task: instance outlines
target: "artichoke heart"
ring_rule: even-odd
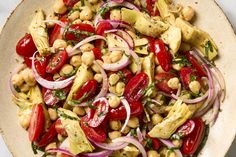
[[[41,55],[46,55],[50,53],[49,44],[49,37],[47,32],[47,28],[45,22],[42,21],[46,18],[45,17],[44,12],[41,10],[37,10],[35,15],[29,27],[29,30],[35,44],[37,49]]]
[[[184,124],[186,120],[190,118],[193,114],[192,110],[191,112],[188,106],[180,100],[177,100],[176,102],[165,119],[160,123],[155,126],[148,134],[152,137],[155,138],[159,138],[168,139],[176,130],[179,127],[183,124]]]
[[[149,85],[153,83],[154,77],[155,62],[154,57],[155,57],[153,53],[150,53],[149,55],[143,58],[142,63],[142,68],[144,72],[148,75],[149,79]]]
[[[68,135],[69,141],[69,149],[72,154],[76,155],[83,152],[91,152],[95,149],[94,148],[91,144],[86,137],[86,136],[80,126],[80,120],[78,116],[73,112],[72,111],[61,108],[58,109],[58,114],[61,120],[63,127],[66,131]]]

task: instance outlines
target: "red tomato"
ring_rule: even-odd
[[[78,90],[73,98],[75,100],[80,100],[81,102],[85,102],[94,96],[96,92],[97,88],[97,81],[95,80],[90,80],[88,81],[81,87],[82,88]]]
[[[185,122],[182,126],[178,128],[177,133],[177,135],[181,136],[179,137],[183,137],[187,136],[192,133],[195,127],[195,122],[193,120],[189,120]]]
[[[155,51],[155,39],[152,37],[146,36],[146,38],[147,38],[149,42],[148,49],[149,51],[154,53]]]
[[[26,34],[24,37],[19,40],[16,46],[16,51],[18,55],[25,57],[32,57],[34,53],[37,49],[34,43],[31,35],[30,34]]]
[[[91,109],[89,113],[88,114],[89,122],[88,120],[88,125],[91,127],[97,127],[103,122],[106,117],[106,116],[109,111],[109,104],[106,98],[101,98],[97,99],[94,103],[93,101],[92,107],[93,106],[97,109]]]
[[[200,64],[195,57],[188,52],[187,51],[186,56],[187,58],[192,65],[194,69],[195,68],[198,74],[202,77],[206,77],[207,75],[205,71],[201,65]]]
[[[180,77],[183,84],[185,88],[189,88],[189,84],[192,80],[196,80],[200,82],[201,84],[201,80],[199,76],[200,75],[196,75],[198,74],[194,71],[195,69],[190,68],[192,67],[183,67],[182,69],[181,67],[180,73]]]
[[[88,122],[89,120],[87,116],[83,116],[85,117],[81,118],[81,127],[83,130],[86,136],[93,140],[97,142],[104,142],[106,139],[106,134],[102,127],[98,127],[94,128],[88,126]]]
[[[108,22],[100,22],[97,27],[96,32],[96,34],[100,35],[104,35],[104,32],[107,30],[109,30],[113,28],[113,26]]]
[[[123,82],[128,83],[131,79],[133,76],[132,72],[129,70],[125,68],[125,69],[120,70],[117,74],[118,74],[123,81]]]
[[[24,57],[24,62],[30,69],[32,65],[32,60],[28,57]]]
[[[155,55],[156,55],[160,65],[161,66],[163,70],[167,72],[171,70],[172,66],[172,57],[170,53],[171,52],[169,52],[166,50],[164,42],[161,40],[156,40],[155,43]]]
[[[67,136],[67,132],[66,131],[62,125],[61,121],[62,120],[58,119],[57,120],[55,123],[55,129],[57,133],[63,136]]]
[[[109,111],[109,115],[108,116],[110,120],[125,120],[127,115],[125,107],[123,105],[115,109],[112,109]],[[132,102],[131,104],[130,102],[131,116],[131,117],[135,117],[141,115],[143,112],[143,107],[142,103],[138,102]]]
[[[28,131],[29,135],[29,138],[31,142],[37,141],[43,129],[44,125],[45,118],[44,117],[44,113],[43,109],[42,104],[38,104],[34,106],[32,112],[30,123]]]
[[[63,0],[64,4],[68,7],[71,8],[78,2],[80,1],[78,0]]]
[[[61,26],[56,24],[53,29],[52,33],[50,34],[49,41],[50,46],[52,46],[55,40],[58,39],[62,39],[62,37],[64,30]],[[64,23],[66,25],[68,25],[69,21],[67,18],[64,17],[59,20]]]
[[[177,91],[173,89],[168,86],[168,84],[167,84],[170,79],[175,77],[177,76],[173,73],[167,73],[163,72],[165,73],[158,73],[155,77],[155,78],[157,82],[156,86],[159,90],[169,94],[175,93]]]
[[[143,93],[145,89],[148,85],[149,81],[148,76],[146,73],[142,72],[136,75],[130,80],[125,88],[124,95],[128,102],[132,102],[139,101],[141,97],[142,97],[144,93]]]
[[[66,32],[65,33],[65,39],[67,40],[78,41],[78,42],[89,36],[94,35],[95,32],[94,27],[90,26],[92,25],[81,23],[77,24],[74,24],[70,25]]]
[[[151,137],[147,134],[146,136],[150,139],[152,140],[152,146],[154,150],[158,150],[159,149],[161,145],[160,141],[156,138],[153,138]]]
[[[154,13],[153,12],[152,0],[146,0],[146,6],[147,4],[146,8],[150,16]]]
[[[102,53],[100,48],[93,48],[92,51],[96,59],[102,60]]]
[[[38,55],[39,56],[36,56],[34,63],[35,64],[35,68],[39,74],[40,76],[45,77],[46,75],[46,69],[48,61],[48,57],[47,56],[43,57],[42,57]]]
[[[63,51],[60,51],[52,57],[48,64],[46,68],[46,72],[49,73],[54,74],[60,70],[61,68],[65,63],[68,57],[68,52],[67,54],[66,50],[61,50]]]
[[[38,147],[42,147],[48,145],[50,143],[56,138],[57,134],[55,127],[55,123],[53,123],[49,129],[48,132],[47,132],[43,135],[41,139],[38,143],[37,145]]]
[[[185,155],[193,155],[196,151],[201,143],[202,140],[204,136],[205,129],[205,125],[201,118],[196,118],[192,120],[195,122],[195,127],[192,133],[185,137],[183,141],[182,152]]]

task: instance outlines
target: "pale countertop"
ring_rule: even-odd
[[[236,1],[234,0],[216,0],[220,6],[221,6],[228,17],[233,26],[235,31],[236,31]],[[11,13],[11,9],[12,11],[20,1],[21,0],[8,0],[6,1],[0,0],[0,29],[1,31],[1,27],[4,25],[5,21],[10,14]],[[0,137],[0,157],[12,157],[4,143],[4,142],[1,136]],[[234,143],[231,147],[226,157],[235,157],[236,155],[236,138],[234,142]]]

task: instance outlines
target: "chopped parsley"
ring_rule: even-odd
[[[177,58],[172,61],[174,65],[175,64],[179,64],[183,66],[191,66],[191,64],[185,56],[181,56]]]
[[[58,98],[60,99],[58,100],[62,100],[66,99],[66,94],[64,90],[58,89],[60,90],[55,90],[53,91],[53,95],[57,97]]]
[[[148,149],[152,149],[153,145],[152,139],[148,138],[146,140],[146,145],[145,145]]]
[[[85,93],[80,99],[76,100],[69,100],[67,103],[70,105],[74,106],[78,105],[84,101],[89,95],[89,93]]]
[[[133,135],[133,137],[137,136],[137,133],[135,129],[131,129],[130,133],[132,137]]]
[[[190,75],[190,81],[193,82],[191,81],[196,81],[196,79],[197,79],[195,75]]]
[[[38,148],[32,141],[31,145],[32,149],[34,153],[34,154],[38,154],[37,150]]]
[[[66,119],[75,120],[80,120],[76,117],[75,117],[68,115],[62,111],[58,110],[57,110],[59,117],[62,117]]]
[[[123,82],[127,83],[126,80],[126,78],[123,72],[122,71],[118,71],[117,73]]]
[[[213,47],[211,42],[209,41],[208,40],[204,46],[205,50],[205,54],[209,59],[209,52],[213,52]]]
[[[148,87],[143,90],[143,93],[144,97],[150,97],[152,95],[153,91],[154,89],[155,91],[155,83],[151,83]]]
[[[98,11],[98,15],[99,14],[103,17],[104,17],[106,12],[109,11],[110,8],[106,6],[106,7],[99,8],[101,9]]]

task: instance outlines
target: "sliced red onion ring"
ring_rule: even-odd
[[[118,28],[118,27],[122,28],[126,28],[131,30],[132,28],[129,23],[119,20],[100,20],[99,19],[98,24],[102,22],[109,22],[113,27],[114,28]]]
[[[137,147],[140,151],[142,155],[142,157],[147,157],[147,154],[145,149],[141,143],[132,137],[121,137],[117,138],[111,141],[115,143],[118,142],[127,142],[132,144]]]
[[[22,70],[26,67],[24,64],[19,65],[17,68],[14,69],[10,76],[9,83],[10,89],[12,93],[16,98],[17,96],[17,91],[16,91],[14,86],[12,82],[12,77],[16,74]]]
[[[117,3],[123,3],[125,1],[123,0],[110,0]]]
[[[72,157],[77,157],[74,155],[69,151],[65,149],[59,148],[55,148],[53,149],[49,149],[45,152],[50,153],[60,153],[71,156]]]
[[[36,51],[33,56],[32,59],[32,70],[34,74],[34,76],[37,82],[42,86],[48,89],[61,89],[66,87],[72,83],[75,78],[75,76],[73,76],[67,79],[60,81],[49,81],[45,79],[40,76],[35,68],[35,62],[34,64],[35,59],[35,55],[39,52],[37,51]]]
[[[139,56],[136,54],[137,53],[132,50],[129,51],[131,55],[134,59],[137,66],[137,72],[135,73],[140,73],[141,71],[141,61],[140,63]]]
[[[212,127],[214,125],[218,117],[220,109],[220,101],[219,96],[217,96],[214,102],[211,116],[206,122],[206,124],[210,124]]]
[[[112,7],[121,6],[134,10],[139,11],[139,8],[133,4],[129,2],[125,1],[122,3],[117,3],[113,1],[109,1],[109,2],[103,4],[100,9],[103,9],[105,7],[111,8]]]
[[[160,104],[162,103],[154,99],[149,99],[151,100],[147,100],[158,105],[162,105]]]
[[[77,157],[107,157],[112,154],[113,151],[109,150],[103,150],[103,151],[91,153],[82,153],[76,156]]]
[[[208,96],[209,91],[207,91],[203,96],[193,99],[182,99],[176,95],[175,94],[171,94],[171,97],[176,100],[179,99],[180,99],[185,103],[190,104],[194,104],[204,101]]]
[[[131,111],[130,106],[127,100],[123,98],[121,100],[123,106],[124,104],[124,106],[126,110],[126,115],[127,113],[124,125],[122,127],[121,132],[123,132],[128,123],[129,120],[131,115]]]
[[[66,25],[62,22],[58,20],[45,20],[42,22],[49,23],[53,23],[57,24],[62,27],[66,27]]]
[[[172,148],[176,148],[176,147],[171,141],[163,139],[158,139],[170,149],[173,149],[176,155],[178,156],[176,157],[183,157],[183,156],[180,150],[178,149],[174,149]]]
[[[116,71],[120,70],[124,68],[128,65],[129,65],[130,61],[129,62],[129,57],[128,57],[125,55],[123,55],[123,56],[118,62],[109,64],[107,63],[103,63],[102,67],[106,70],[112,71]]]
[[[137,135],[139,142],[142,142],[144,140],[143,135],[139,127],[136,129]]]
[[[98,35],[95,35],[88,37],[81,41],[72,48],[71,51],[68,52],[68,56],[70,57],[74,55],[80,53],[78,52],[74,52],[76,49],[89,42],[96,40],[101,39],[106,41],[106,38],[102,36]]]
[[[103,97],[107,94],[108,88],[108,80],[106,72],[104,70],[97,61],[94,61],[93,63],[98,66],[99,69],[102,75],[103,79],[102,87],[100,92],[99,93],[95,98],[95,100],[99,98]]]

